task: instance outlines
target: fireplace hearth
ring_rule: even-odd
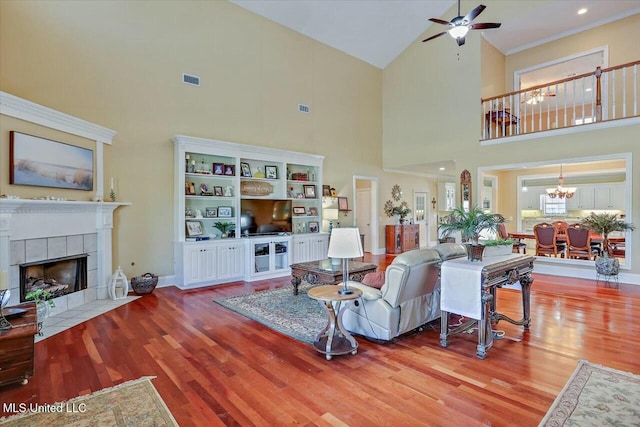
[[[20,265],[20,302],[26,301],[26,296],[31,292],[40,289],[50,293],[50,298],[57,298],[72,293],[80,291],[87,288],[87,260],[88,254],[82,254],[78,255],[27,263]]]

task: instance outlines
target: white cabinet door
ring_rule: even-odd
[[[623,210],[625,205],[625,184],[614,184],[609,187],[610,193],[610,209]]]
[[[594,209],[605,210],[610,208],[610,191],[608,187],[601,187],[599,186],[594,189]]]
[[[221,245],[218,247],[217,260],[217,280],[242,277],[244,273],[244,256],[243,252],[244,246],[242,242],[235,243],[230,243]]]
[[[541,199],[541,195],[546,194],[546,190],[541,187],[529,187],[528,191],[523,193],[522,201],[522,205],[521,209],[528,210],[542,210]]]
[[[184,279],[185,285],[206,281],[214,281],[216,278],[216,245],[211,245],[199,244],[197,245],[190,245],[185,248],[184,264],[185,268],[184,275]]]
[[[298,263],[307,262],[309,259],[310,240],[308,236],[302,235],[297,235],[292,237],[292,263]]]
[[[584,186],[577,187],[573,197],[566,200],[566,206],[567,210],[579,210],[594,209],[595,203],[595,187],[591,185],[586,185]]]
[[[315,236],[310,239],[309,248],[309,257],[308,261],[313,261],[327,259],[328,243],[329,235],[322,235],[320,236]]]
[[[290,273],[290,263],[291,237],[286,237],[274,236],[272,237],[266,237],[250,239],[249,251],[248,258],[251,263],[247,266],[248,272],[247,276],[249,280],[257,280],[262,278],[279,277]]]

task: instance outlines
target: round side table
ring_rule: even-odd
[[[340,285],[325,285],[312,288],[308,292],[309,297],[318,301],[326,311],[328,316],[328,323],[324,328],[317,336],[313,345],[318,352],[325,354],[327,360],[331,360],[332,356],[337,355],[342,355],[350,353],[356,355],[358,344],[354,337],[345,329],[342,323],[342,316],[346,309],[363,294],[359,289],[353,289],[353,293],[344,295],[337,292],[343,287]]]

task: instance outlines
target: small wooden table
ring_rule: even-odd
[[[333,265],[329,259],[324,260],[293,264],[291,266],[291,273],[292,277],[291,281],[294,295],[298,295],[298,287],[302,280],[312,284],[318,284],[333,285],[343,282],[343,274],[342,261],[338,265]],[[377,270],[377,265],[373,264],[356,261],[349,261],[349,280],[361,282],[366,274]]]
[[[4,307],[5,316],[10,310],[21,309],[27,311],[19,317],[11,317],[8,319],[12,326],[10,329],[0,330],[0,386],[16,382],[21,382],[24,386],[34,374],[34,335],[38,333],[36,307],[34,303],[30,303],[15,307]]]
[[[344,327],[342,323],[342,316],[346,309],[357,299],[363,294],[359,289],[352,289],[354,293],[343,295],[338,292],[342,287],[331,285],[325,285],[313,288],[308,291],[308,296],[313,299],[318,300],[326,311],[328,316],[328,322],[324,329],[318,334],[313,344],[316,350],[326,355],[326,360],[331,360],[332,356],[337,355],[342,355],[350,353],[355,355],[357,352],[358,343],[353,337]],[[348,302],[341,308],[342,301]]]

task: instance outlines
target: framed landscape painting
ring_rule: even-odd
[[[10,184],[60,188],[93,191],[93,177],[94,171],[93,150],[30,135],[10,130]]]

